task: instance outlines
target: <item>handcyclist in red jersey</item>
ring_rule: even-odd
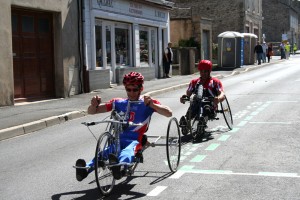
[[[203,85],[203,97],[213,97],[214,105],[215,105],[215,109],[217,109],[217,105],[225,99],[225,96],[223,86],[221,82],[218,78],[212,77],[211,76],[212,66],[212,62],[208,60],[201,60],[198,65],[198,69],[200,73],[200,77],[194,79],[190,81],[189,85],[186,91],[186,94],[181,96],[180,98],[180,102],[184,104],[184,98],[189,97],[193,94],[197,93],[197,92],[199,85]],[[180,125],[184,125],[182,127],[188,128],[186,126],[189,114],[185,115],[187,116],[182,116],[180,120]],[[196,110],[198,109],[192,109],[196,107],[196,105],[195,105],[191,105],[191,118],[193,118],[196,114]],[[214,110],[212,111],[208,111],[210,112],[214,112]],[[210,113],[213,115],[216,113]]]

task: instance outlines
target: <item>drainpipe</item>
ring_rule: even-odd
[[[78,21],[78,28],[79,48],[79,79],[80,89],[80,93],[87,93],[90,91],[89,88],[89,78],[85,60],[86,59],[85,56],[84,57],[86,51],[84,43],[84,25],[85,21],[84,12],[85,8],[84,4],[84,0],[78,0],[78,16],[79,14]]]

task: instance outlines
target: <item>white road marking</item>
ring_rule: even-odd
[[[248,123],[255,124],[293,124],[290,122],[250,122]]]
[[[155,188],[146,195],[148,196],[157,196],[168,187],[166,186],[158,186]]]
[[[298,103],[298,101],[270,101],[273,103]]]
[[[171,176],[168,178],[174,179],[178,179],[183,175],[186,173],[183,171],[178,171]]]
[[[230,175],[249,176],[258,176],[275,177],[294,178],[300,178],[300,175],[296,173],[291,173],[273,172],[267,172],[249,173],[245,173],[233,172],[229,170],[208,170],[194,169],[193,166],[184,166],[180,169],[174,175],[177,173],[179,173],[175,176],[171,178],[179,178],[186,173],[206,174],[221,175]]]

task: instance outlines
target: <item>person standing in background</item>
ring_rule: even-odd
[[[293,54],[295,55],[297,50],[298,50],[297,44],[295,43],[294,42],[293,49]]]
[[[269,43],[268,45],[267,54],[268,62],[269,64],[271,57],[272,59],[273,54],[273,50],[272,43]]]
[[[288,41],[285,46],[285,55],[286,59],[289,59],[291,46]]]
[[[257,44],[254,49],[254,53],[256,53],[256,57],[258,62],[258,65],[261,65],[262,56],[263,54],[263,50],[262,45],[258,44],[260,43],[258,41]]]
[[[267,54],[266,56],[267,52],[268,46],[265,41],[264,43],[263,41],[262,47],[263,49],[262,60],[264,64],[266,62],[266,58]]]
[[[280,48],[281,59],[285,59],[285,44],[282,42],[281,41]]]
[[[169,76],[170,67],[172,63],[173,59],[172,44],[170,41],[168,44],[168,47],[165,49],[164,54],[163,64],[164,68],[164,77],[167,78],[171,78],[171,76]]]

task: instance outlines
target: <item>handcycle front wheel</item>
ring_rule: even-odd
[[[233,120],[231,110],[227,99],[225,95],[225,99],[221,102],[221,107],[224,118],[227,125],[230,130],[232,130],[233,124]]]
[[[202,142],[203,136],[204,138],[206,124],[203,117],[198,118],[200,119],[195,118],[193,121],[191,131],[192,129],[192,134],[194,141]]]
[[[104,132],[99,138],[97,142],[97,145],[95,155],[95,177],[98,188],[102,194],[106,196],[107,195],[111,192],[115,184],[115,180],[110,169],[105,165],[108,164],[108,156],[110,153],[114,153],[115,147],[115,142],[112,136],[109,132]]]
[[[180,162],[181,144],[181,139],[179,125],[177,120],[174,116],[173,118],[171,118],[168,125],[166,142],[166,146],[167,158],[169,167],[172,172],[176,172]]]

